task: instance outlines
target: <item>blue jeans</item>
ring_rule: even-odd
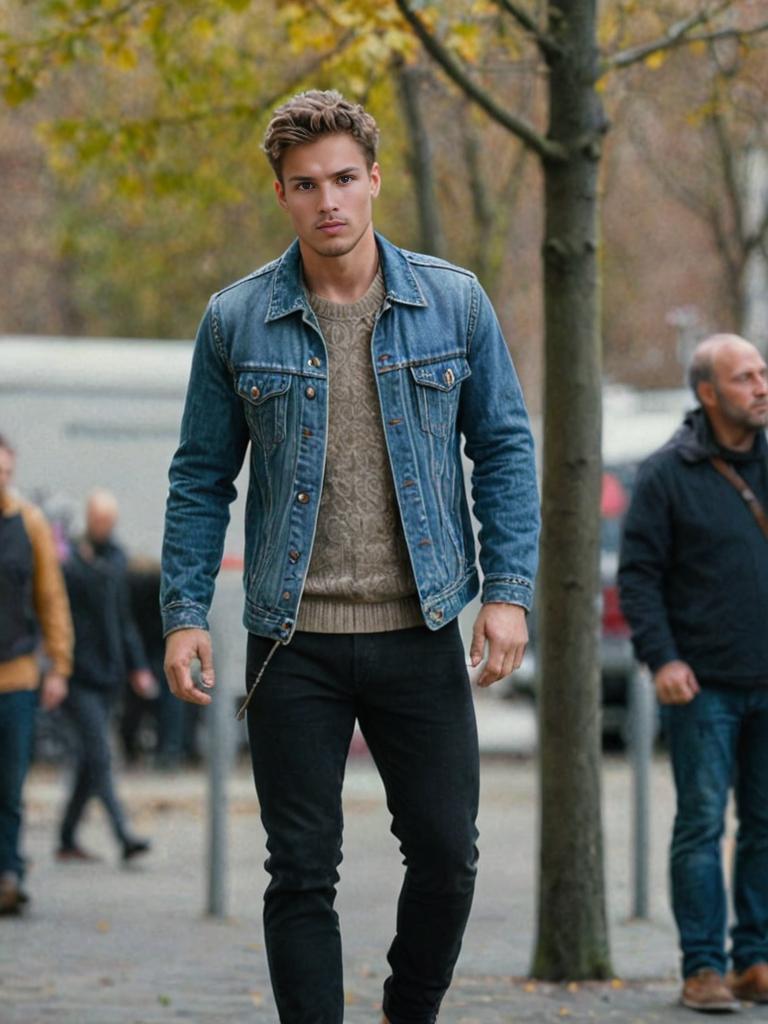
[[[768,688],[703,688],[690,704],[662,708],[662,717],[668,740],[677,795],[677,809],[671,847],[671,882],[673,910],[679,931],[684,977],[705,966],[724,972],[727,964],[725,949],[727,903],[721,860],[721,843],[729,788],[734,785],[738,823],[733,883],[735,924],[731,930],[733,968],[740,971],[760,961],[768,961]]]
[[[384,984],[384,1011],[392,1024],[432,1024],[449,984],[471,906],[477,861],[478,750],[475,718],[461,639],[455,623],[436,633],[421,627],[381,633],[352,635],[297,633],[289,646],[278,649],[255,692],[247,715],[255,781],[267,837],[269,884],[265,894],[264,927],[270,973],[281,1024],[341,1024],[344,1008],[340,931],[334,904],[342,844],[342,786],[347,755],[357,717],[384,784],[394,832],[407,866],[397,909],[396,935],[388,953],[391,974]],[[247,678],[251,682],[273,642],[250,634]]]
[[[24,872],[24,860],[20,852],[19,843],[22,820],[22,790],[30,759],[33,744],[35,715],[38,699],[37,692],[24,690],[0,694],[0,874],[11,873],[22,879]]]

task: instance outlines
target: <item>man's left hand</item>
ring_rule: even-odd
[[[40,703],[43,710],[48,711],[53,710],[61,704],[67,696],[68,690],[68,681],[66,677],[56,671],[52,670],[45,674],[42,682],[40,696]]]
[[[154,676],[150,670],[146,669],[139,669],[129,672],[129,683],[136,694],[143,699],[152,699],[158,695],[158,685]]]
[[[486,687],[505,677],[521,666],[528,640],[528,634],[525,609],[518,605],[491,602],[483,605],[474,625],[470,656],[471,665],[476,668],[482,660],[487,640],[488,648],[488,659],[477,681],[479,686]]]

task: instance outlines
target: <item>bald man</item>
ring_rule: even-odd
[[[763,508],[768,508],[768,449],[764,432],[768,421],[768,369],[755,346],[735,335],[715,335],[697,346],[688,375],[698,405],[668,443],[642,464],[625,524],[619,574],[622,607],[631,627],[636,655],[652,671],[671,758],[678,802],[670,853],[672,904],[680,939],[683,978],[682,1003],[695,1011],[720,1012],[739,1009],[739,1000],[768,1003],[768,518],[763,519]],[[733,882],[734,915],[730,949],[726,955],[727,902],[720,854],[727,800],[731,785],[735,790],[738,824]]]
[[[89,495],[86,505],[86,529],[63,567],[75,632],[74,668],[67,698],[63,705],[76,738],[76,758],[72,789],[59,827],[58,860],[64,862],[88,861],[95,859],[78,841],[77,831],[86,805],[92,797],[98,798],[104,806],[123,860],[127,861],[148,852],[150,843],[130,832],[124,810],[115,790],[111,769],[110,720],[115,701],[127,677],[137,693],[148,696],[153,692],[154,680],[148,669],[144,649],[130,611],[126,557],[113,535],[119,511],[116,499],[108,491],[96,490]]]

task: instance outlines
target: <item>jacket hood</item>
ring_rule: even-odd
[[[701,462],[725,454],[733,461],[750,461],[754,459],[765,458],[768,454],[765,432],[761,430],[757,432],[755,443],[750,452],[735,452],[722,448],[715,437],[708,419],[702,407],[697,407],[687,413],[682,423],[665,447],[674,449],[684,461],[691,463]]]

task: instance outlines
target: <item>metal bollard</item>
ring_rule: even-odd
[[[205,911],[213,917],[226,917],[228,908],[228,778],[235,759],[236,724],[234,718],[236,700],[243,690],[246,635],[241,624],[242,588],[239,563],[228,565],[226,558],[217,583],[217,591],[209,616],[213,646],[216,684],[212,692],[213,701],[205,710],[208,728],[207,898]]]
[[[656,707],[655,696],[648,671],[644,666],[636,664],[630,678],[629,711],[629,749],[633,772],[633,835],[632,850],[633,898],[632,917],[645,919],[649,918],[650,780],[650,771],[656,727]]]
[[[218,692],[214,691],[213,700],[207,711],[209,715],[209,739],[208,760],[209,774],[208,797],[208,817],[207,914],[217,917],[225,917],[227,913],[227,815],[228,803],[227,780],[232,754],[232,721],[231,705],[226,687],[217,685]]]

